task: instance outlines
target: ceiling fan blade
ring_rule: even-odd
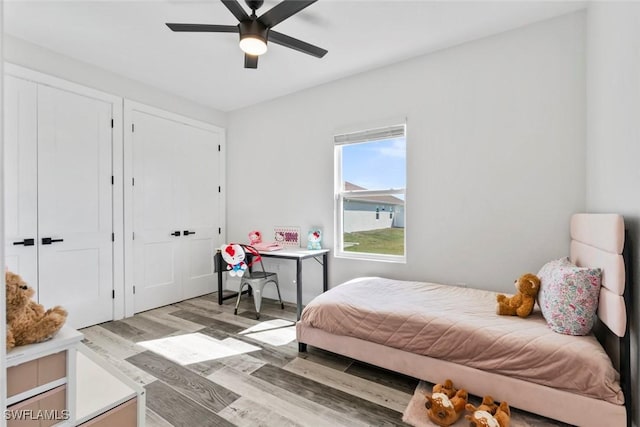
[[[322,58],[328,51],[316,46],[278,32],[271,30],[270,29],[268,37],[268,41],[277,44],[296,50],[300,52],[314,56],[318,58]]]
[[[221,0],[222,2],[227,8],[236,18],[239,21],[241,21],[249,19],[249,16],[239,3],[235,0]]]
[[[318,0],[284,0],[259,17],[258,20],[264,24],[267,28],[271,28],[286,19],[302,10],[308,6],[316,2]]]
[[[244,68],[255,69],[257,69],[258,63],[258,56],[251,55],[247,54],[245,54]]]
[[[178,32],[208,32],[231,33],[238,33],[239,29],[238,26],[226,25],[219,25],[197,24],[168,23],[165,24],[173,31]]]

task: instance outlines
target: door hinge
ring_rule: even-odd
[[[221,150],[221,146],[222,145],[218,144],[218,149],[219,153]]]
[[[111,179],[111,185],[114,185],[114,177],[112,174]]]
[[[114,121],[115,120],[111,119],[111,128],[114,128]]]
[[[136,131],[135,130],[134,131],[135,127],[133,123],[132,124],[132,132]]]
[[[219,226],[218,233],[221,234],[221,229]]]
[[[135,240],[135,232],[132,232],[132,240]]]
[[[134,296],[136,292],[136,287],[137,286],[133,285],[133,292]]]
[[[132,186],[136,185],[135,184],[135,179],[136,178],[132,177]]]
[[[218,187],[218,192],[221,193],[221,186]]]
[[[112,299],[115,299],[115,290],[112,290]]]
[[[112,239],[112,242],[116,241],[115,240],[115,233],[112,233],[112,237],[111,235]]]

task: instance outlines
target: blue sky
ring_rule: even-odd
[[[405,137],[358,144],[350,144],[342,146],[343,176],[344,180],[368,189],[404,188],[406,184],[406,148]]]

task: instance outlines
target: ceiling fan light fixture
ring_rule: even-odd
[[[241,22],[239,25],[240,41],[240,47],[246,54],[257,56],[264,54],[267,50],[267,41],[268,29],[256,20],[255,20]]]
[[[241,49],[246,53],[250,55],[258,56],[264,54],[267,50],[267,45],[265,41],[257,37],[253,36],[246,36],[240,40],[239,44]]]

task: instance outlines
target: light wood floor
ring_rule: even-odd
[[[402,413],[409,401],[418,381],[412,378],[382,370],[347,358],[310,347],[307,353],[298,353],[295,339],[284,345],[262,342],[259,335],[288,341],[292,327],[281,326],[260,334],[249,334],[242,332],[263,322],[279,319],[295,321],[295,305],[286,304],[283,311],[275,301],[263,300],[261,320],[256,320],[252,302],[245,295],[237,316],[233,314],[234,299],[219,307],[216,293],[148,311],[120,321],[109,322],[83,329],[86,344],[116,367],[146,388],[146,424],[150,427],[181,426],[189,427],[222,426],[274,426],[281,427],[304,426],[403,426]],[[184,365],[172,361],[137,344],[141,342],[197,332],[216,339],[250,344],[259,348],[251,352]],[[564,425],[515,410],[516,415],[530,426],[559,426]]]

